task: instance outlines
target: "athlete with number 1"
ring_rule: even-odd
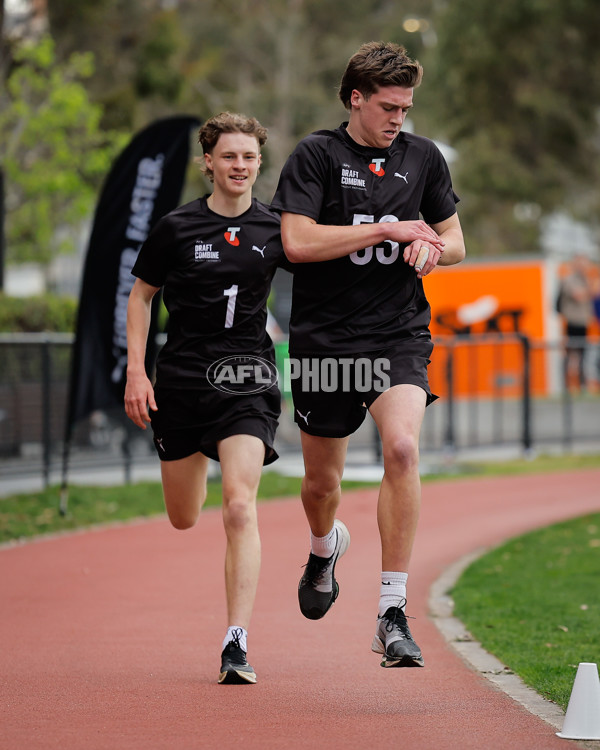
[[[227,357],[232,361],[266,363],[267,372],[276,372],[273,346],[266,329],[266,303],[274,273],[279,265],[289,267],[281,244],[279,215],[252,197],[252,188],[257,178],[266,131],[256,119],[224,112],[208,120],[199,131],[207,175],[215,187],[211,195],[195,200],[167,214],[157,224],[142,247],[132,272],[137,277],[130,296],[127,323],[128,361],[125,406],[128,416],[142,429],[151,421],[157,453],[160,457],[164,499],[170,521],[177,530],[193,527],[205,500],[209,457],[220,461],[223,491],[223,519],[227,540],[225,564],[228,628],[223,644],[219,683],[256,683],[256,674],[246,660],[248,627],[258,583],[261,550],[256,511],[256,496],[263,464],[269,464],[277,458],[273,445],[280,409],[280,395],[275,378],[272,383],[249,383],[246,392],[233,392],[245,387],[235,379],[229,392],[215,389],[210,380],[211,365]],[[144,363],[152,299],[162,286],[169,315],[168,340],[158,356],[155,387],[147,378]],[[245,364],[238,369],[246,375],[254,370]],[[214,568],[204,574],[216,575]]]
[[[301,612],[310,619],[320,619],[336,600],[339,588],[333,571],[350,542],[348,530],[336,517],[349,436],[361,425],[368,408],[378,428],[383,448],[384,474],[378,499],[377,516],[382,548],[382,567],[378,618],[371,650],[381,654],[383,667],[423,667],[423,653],[413,639],[406,620],[406,580],[420,507],[419,436],[426,405],[435,399],[428,386],[427,367],[433,349],[429,329],[430,311],[421,280],[439,265],[458,264],[466,254],[448,167],[433,141],[400,130],[413,101],[413,89],[420,84],[422,69],[399,45],[373,42],[363,45],[349,61],[338,93],[350,116],[338,129],[317,131],[300,142],[284,167],[272,206],[282,212],[282,239],[287,256],[295,263],[290,330],[290,356],[301,360],[337,357],[347,363],[351,357],[388,363],[390,387],[383,392],[346,388],[337,391],[302,389],[303,379],[291,380],[296,419],[301,431],[305,470],[301,497],[310,528],[311,552],[297,591]]]

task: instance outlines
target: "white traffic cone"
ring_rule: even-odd
[[[600,682],[597,665],[593,663],[579,663],[561,733],[556,733],[560,738],[582,740],[600,740]]]

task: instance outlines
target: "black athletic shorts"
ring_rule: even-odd
[[[280,393],[276,386],[255,394],[225,394],[209,386],[205,389],[183,389],[163,388],[159,386],[154,390],[158,411],[151,411],[151,423],[154,434],[154,444],[160,459],[166,461],[181,459],[198,452],[218,461],[217,441],[239,434],[253,435],[262,440],[265,446],[265,466],[279,458],[273,446],[280,413]]]
[[[356,431],[365,419],[367,410],[381,393],[398,384],[412,384],[421,387],[426,393],[428,405],[438,398],[429,388],[427,370],[433,346],[430,336],[424,334],[408,338],[385,350],[358,355],[317,356],[290,354],[289,375],[294,404],[294,419],[302,431],[315,436],[338,438],[345,437]]]

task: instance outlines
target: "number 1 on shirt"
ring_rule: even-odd
[[[224,328],[231,328],[233,324],[234,315],[237,295],[238,289],[238,285],[233,284],[229,289],[224,290],[223,295],[229,297],[227,304],[225,323]]]

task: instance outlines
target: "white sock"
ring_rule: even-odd
[[[378,616],[382,616],[390,607],[397,607],[404,608],[406,603],[406,589],[408,574],[404,572],[382,571],[381,576],[380,596]]]
[[[325,558],[331,557],[334,553],[337,540],[337,531],[334,525],[330,532],[326,535],[322,537],[317,537],[313,535],[312,531],[310,532],[311,550],[314,555]]]
[[[227,644],[235,639],[239,639],[239,644],[241,648],[244,652],[247,652],[247,638],[248,634],[245,628],[237,626],[230,626],[227,631],[227,633],[223,642],[223,650]]]

